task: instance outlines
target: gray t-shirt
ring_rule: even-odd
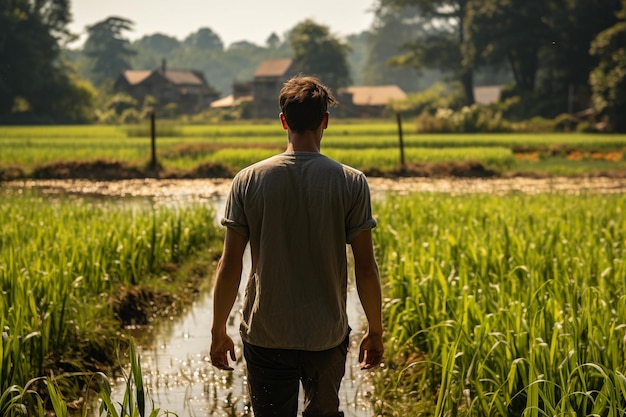
[[[319,153],[307,152],[286,152],[255,164],[239,172],[233,180],[222,223],[249,238],[252,257],[252,269],[247,283],[240,331],[243,341],[260,347],[317,351],[331,348],[340,344],[347,334],[348,322],[346,309],[347,275],[346,245],[360,232],[375,227],[377,222],[372,217],[369,187],[365,176],[359,171],[339,163]]]

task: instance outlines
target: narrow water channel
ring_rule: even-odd
[[[138,347],[145,385],[155,408],[176,413],[179,417],[188,416],[253,416],[249,406],[245,369],[238,332],[239,320],[239,310],[243,297],[243,290],[250,268],[250,250],[246,250],[239,296],[229,322],[228,330],[236,345],[237,361],[234,372],[216,370],[209,361],[210,329],[212,318],[212,297],[210,292],[199,297],[182,316],[166,320],[161,320],[142,337]],[[351,344],[346,365],[346,372],[340,394],[341,406],[347,417],[362,417],[371,416],[369,401],[372,391],[368,372],[358,369],[358,344],[363,334],[362,328],[364,316],[352,279],[348,289],[348,307],[349,323],[352,329]],[[114,401],[122,402],[125,380],[115,382]],[[215,202],[217,219],[223,215],[223,199]]]

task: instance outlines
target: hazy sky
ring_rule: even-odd
[[[295,0],[182,0],[71,0],[71,6],[73,21],[70,25],[70,30],[75,33],[83,33],[86,26],[102,20],[110,16],[118,16],[132,20],[135,24],[133,33],[127,33],[127,37],[133,40],[147,34],[161,33],[181,39],[203,27],[209,27],[220,36],[226,47],[234,42],[244,40],[263,45],[273,31],[282,38],[284,33],[305,19],[309,18],[320,24],[328,26],[334,35],[341,36],[358,33],[369,28],[373,20],[372,8],[376,0],[311,0],[307,1]]]

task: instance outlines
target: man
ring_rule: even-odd
[[[284,84],[279,96],[280,120],[287,133],[288,144],[285,152],[248,167],[235,175],[227,201],[222,224],[227,227],[222,256],[218,265],[214,289],[214,311],[210,357],[213,365],[219,369],[232,370],[228,358],[236,360],[233,340],[226,333],[226,324],[237,295],[242,272],[244,251],[249,241],[252,263],[246,289],[240,333],[247,367],[252,406],[255,417],[279,416],[286,417],[296,416],[300,383],[304,391],[304,409],[302,415],[306,417],[340,416],[338,391],[344,374],[350,332],[346,310],[347,276],[346,244],[350,244],[353,252],[356,286],[368,323],[368,330],[361,341],[359,357],[362,369],[371,369],[380,364],[383,356],[380,279],[374,255],[371,230],[377,223],[372,219],[369,189],[365,176],[359,171],[334,161],[320,153],[320,144],[329,119],[328,107],[337,103],[329,90],[314,77],[295,77]]]

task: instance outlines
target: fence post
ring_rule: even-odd
[[[155,113],[154,111],[150,113],[151,145],[151,158],[150,167],[154,175],[158,178],[158,169],[156,153],[156,138],[155,117]]]
[[[401,115],[398,111],[398,113],[396,113],[396,117],[398,129],[399,142],[400,154],[400,161],[402,169],[406,168],[405,167],[405,163],[404,148],[403,138],[402,123]]]

